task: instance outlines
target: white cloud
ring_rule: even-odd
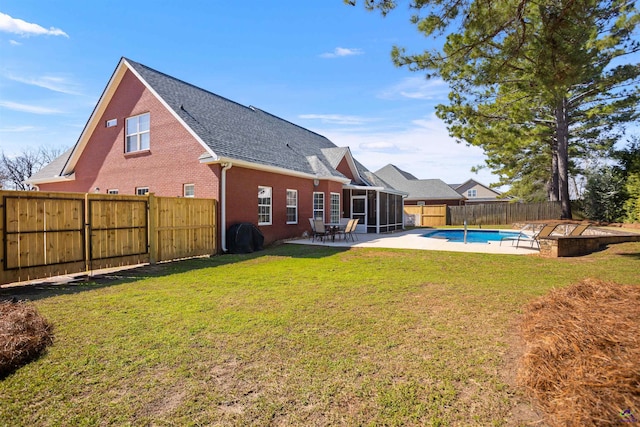
[[[364,142],[359,145],[360,149],[368,151],[372,151],[385,152],[391,150],[399,150],[399,148],[394,144],[390,142],[386,141],[376,141],[374,142]]]
[[[51,114],[58,114],[62,112],[59,110],[43,107],[31,105],[17,103],[9,101],[0,101],[0,108],[5,108],[10,110],[29,113],[46,115]]]
[[[0,128],[0,132],[5,133],[19,133],[32,131],[36,129],[34,126],[14,126],[16,127],[12,127]]]
[[[53,91],[73,95],[79,95],[80,93],[73,83],[62,77],[48,76],[44,76],[36,78],[23,77],[12,75],[6,75],[6,77],[11,80],[26,84],[41,87]]]
[[[463,182],[472,177],[487,185],[499,179],[485,169],[478,174],[471,173],[471,168],[484,163],[485,156],[480,148],[456,143],[448,134],[445,124],[433,114],[413,121],[407,126],[401,129],[372,129],[345,130],[326,128],[313,130],[328,138],[338,146],[349,146],[355,158],[373,172],[391,163],[421,179],[439,178],[447,183]]]
[[[350,125],[360,125],[371,122],[377,119],[366,118],[357,116],[342,115],[336,114],[304,114],[297,117],[304,119],[315,120],[319,120],[323,123],[329,124]]]
[[[15,18],[1,12],[0,13],[0,31],[9,33],[18,34],[23,36],[40,35],[48,35],[69,37],[65,32],[60,29],[53,27],[47,29],[37,24],[27,22],[21,19]]]
[[[332,58],[343,57],[347,56],[360,55],[364,53],[361,49],[355,48],[348,48],[336,47],[333,52],[324,53],[319,56],[325,58]]]
[[[445,100],[449,91],[448,85],[442,79],[432,79],[428,80],[424,77],[409,77],[404,79],[399,83],[383,90],[379,93],[378,97],[384,99],[401,99],[403,98],[429,100]]]
[[[19,46],[23,44],[14,40],[10,40],[9,43],[13,46]]]

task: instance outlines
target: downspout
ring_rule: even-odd
[[[221,244],[222,252],[226,253],[228,250],[226,246],[226,171],[232,167],[232,162],[227,162],[225,163],[221,163],[222,168],[221,171],[220,197],[221,211]]]

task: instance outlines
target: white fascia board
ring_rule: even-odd
[[[360,181],[365,182],[367,181],[359,174],[359,173],[352,154],[349,147],[345,147],[347,148],[347,155],[345,156],[348,164],[354,177],[358,177]]]
[[[75,166],[88,142],[89,139],[98,124],[98,121],[104,112],[123,77],[126,69],[124,63],[124,59],[121,59],[113,74],[99,99],[78,140],[75,145],[73,150],[62,169],[61,175],[65,175],[73,173]]]
[[[339,182],[343,184],[350,182],[350,179],[332,176],[320,176],[315,174],[311,174],[278,167],[260,164],[247,161],[215,156],[211,157],[201,157],[199,162],[206,164],[230,163],[236,166],[278,174],[298,177],[308,179],[319,179]]]
[[[124,58],[122,58],[99,99],[68,160],[62,170],[61,175],[73,173],[76,164],[94,131],[99,124],[99,120],[103,114],[120,84],[127,70],[131,72],[177,120],[203,147],[206,151],[215,156],[211,149],[202,140],[157,93],[136,71]]]
[[[347,189],[358,190],[370,190],[383,192],[391,194],[402,195],[405,199],[408,195],[408,193],[401,191],[393,189],[382,187],[365,186],[355,185],[347,185],[343,188]]]
[[[206,144],[192,128],[186,124],[173,108],[166,103],[164,99],[160,96],[132,66],[131,67],[125,59],[124,62],[128,68],[143,84],[156,98],[174,117],[192,136],[195,139],[200,143],[205,150],[207,152],[213,157],[217,157],[210,147]]]
[[[60,182],[71,181],[75,180],[75,173],[71,173],[73,174],[62,176],[57,176],[45,178],[37,179],[28,179],[23,182],[32,185],[38,185],[43,184]]]

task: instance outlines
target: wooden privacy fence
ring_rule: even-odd
[[[0,246],[1,284],[65,274],[84,272],[104,268],[170,260],[216,253],[216,201],[211,199],[176,198],[148,196],[132,196],[74,193],[59,193],[0,191],[0,229],[3,241]]]
[[[554,219],[560,219],[562,213],[561,202],[543,202],[539,203],[504,203],[482,204],[469,204],[465,206],[449,206],[450,225],[462,225],[466,219],[468,224],[473,225],[492,224],[496,225],[520,222],[536,221]]]
[[[447,225],[447,205],[417,205],[415,206],[404,206],[405,215],[414,217],[413,225],[425,227],[434,227]]]

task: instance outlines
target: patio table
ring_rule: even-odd
[[[335,242],[335,238],[336,234],[338,234],[340,230],[342,225],[338,223],[325,223],[325,226],[327,230],[331,236],[332,240],[332,242]]]

